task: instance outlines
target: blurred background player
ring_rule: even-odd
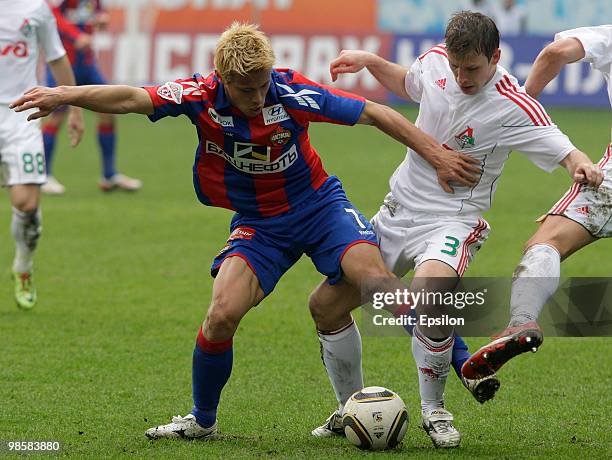
[[[171,423],[146,430],[148,438],[204,438],[213,436],[217,429],[216,415],[221,393],[230,376],[233,363],[233,337],[244,315],[271,293],[284,273],[306,253],[332,284],[340,280],[368,293],[394,291],[404,286],[384,265],[371,224],[349,202],[338,179],[325,173],[318,155],[310,144],[308,129],[310,122],[324,122],[348,125],[369,124],[423,155],[425,159],[435,165],[435,176],[443,183],[466,172],[467,156],[444,148],[392,109],[351,94],[318,84],[289,69],[273,70],[275,58],[269,38],[254,25],[235,23],[221,35],[215,50],[215,71],[205,78],[200,74],[145,89],[119,85],[98,85],[69,88],[38,88],[15,101],[11,106],[19,112],[36,106],[41,110],[30,117],[35,119],[48,114],[60,104],[73,104],[97,111],[147,114],[153,122],[168,116],[186,115],[196,126],[199,143],[193,168],[193,184],[201,204],[235,210],[227,244],[217,255],[210,270],[214,279],[212,299],[194,348],[192,374],[194,406],[191,415],[173,418]],[[332,332],[340,327],[359,333],[349,313],[349,324],[339,324],[321,314],[316,328]],[[353,366],[344,378],[358,388],[364,387],[361,366]],[[351,355],[360,356],[360,350],[353,350]]]
[[[11,233],[17,245],[12,269],[15,285],[15,298],[18,306],[25,309],[33,308],[37,300],[37,294],[32,279],[33,257],[42,228],[40,204],[40,186],[46,179],[44,155],[39,121],[27,122],[29,112],[17,113],[9,109],[9,103],[37,85],[36,72],[40,47],[43,51],[50,70],[60,85],[75,85],[75,79],[57,30],[56,22],[50,9],[44,0],[0,0],[0,109],[0,161],[2,169],[1,182],[8,187],[12,209]],[[70,135],[73,147],[79,142],[83,129],[83,122],[80,109],[71,108],[68,116]]]
[[[498,64],[501,54],[498,29],[490,18],[479,13],[464,11],[454,15],[448,23],[444,42],[419,56],[409,70],[366,51],[344,51],[331,65],[332,76],[359,71],[365,67],[383,86],[396,95],[419,103],[418,127],[444,145],[456,148],[480,161],[480,178],[475,186],[456,186],[453,194],[445,193],[436,182],[435,171],[409,149],[405,159],[390,179],[390,191],[379,211],[372,220],[387,268],[401,278],[412,269],[415,273],[410,287],[415,291],[451,292],[489,235],[489,225],[481,216],[491,205],[497,182],[511,151],[515,149],[526,154],[531,161],[544,170],[551,171],[562,164],[573,178],[580,172],[584,183],[597,184],[602,180],[600,172],[585,154],[577,149],[549,118],[544,109],[521,88],[516,79]],[[422,408],[422,425],[436,447],[458,447],[462,438],[454,425],[454,417],[445,407],[444,389],[451,364],[455,337],[452,327],[435,328],[418,325],[413,329],[412,352],[417,366]],[[311,310],[315,317],[323,311],[330,318],[356,307],[349,303],[360,298],[350,285],[321,283],[311,297]],[[418,314],[435,317],[443,310],[441,304],[416,305]]]
[[[527,31],[527,13],[523,5],[519,5],[513,0],[501,0],[500,4],[495,6],[492,11],[493,16],[492,17],[497,25],[501,35],[505,37],[511,36],[524,35]]]
[[[100,0],[55,0],[53,10],[56,17],[62,41],[67,51],[76,79],[77,85],[107,84],[97,66],[92,48],[92,35],[96,29],[102,29],[106,27],[110,17],[102,8]],[[98,113],[97,135],[101,155],[102,177],[99,183],[100,189],[105,192],[120,189],[128,191],[138,190],[142,185],[141,181],[119,173],[116,169],[116,136],[114,115]],[[42,186],[42,192],[50,194],[63,194],[66,188],[54,177],[52,168],[56,143],[57,133],[64,120],[66,111],[61,108],[53,113],[45,123],[43,127],[43,135],[48,177],[47,183]],[[48,78],[48,86],[55,86],[56,82],[51,73]]]
[[[575,177],[576,182],[569,190],[539,221],[541,225],[525,246],[525,252],[514,273],[510,305],[511,318],[507,329],[500,333],[495,340],[474,353],[464,368],[463,374],[471,377],[486,376],[498,369],[511,358],[527,351],[535,351],[543,340],[542,332],[536,322],[545,304],[558,288],[560,273],[560,263],[575,252],[599,239],[612,237],[612,144],[609,144],[598,166],[603,169],[604,179],[599,189],[580,184],[582,176]],[[525,84],[526,91],[533,97],[538,97],[549,82],[555,78],[566,64],[581,61],[587,62],[595,69],[602,72],[607,83],[609,99],[612,106],[612,84],[610,78],[612,67],[612,25],[577,28],[556,34],[554,42],[549,45],[538,55]]]

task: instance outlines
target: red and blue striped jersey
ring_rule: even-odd
[[[153,122],[167,116],[187,115],[196,128],[199,141],[193,168],[194,187],[199,200],[206,205],[230,209],[247,216],[266,217],[284,213],[306,200],[324,183],[328,176],[317,153],[310,143],[308,128],[310,122],[326,122],[348,125],[357,123],[365,105],[364,98],[316,83],[289,69],[274,69],[271,74],[271,82],[262,112],[255,117],[247,118],[236,108],[231,105],[225,93],[223,84],[213,71],[207,78],[197,73],[191,78],[145,88],[150,94],[155,110],[149,117]]]
[[[58,28],[62,42],[66,50],[68,58],[73,65],[92,65],[94,61],[93,50],[89,50],[77,51],[74,46],[75,41],[81,33],[92,34],[94,31],[94,23],[95,15],[102,11],[100,0],[54,0],[52,8],[58,24]]]

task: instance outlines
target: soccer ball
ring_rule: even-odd
[[[395,447],[404,437],[408,424],[408,414],[404,402],[396,393],[383,387],[374,386],[363,389],[353,394],[347,402],[344,408],[342,421],[346,438],[353,444],[362,449],[382,450]]]

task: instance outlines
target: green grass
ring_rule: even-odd
[[[454,376],[449,377],[447,401],[464,436],[461,449],[450,452],[435,451],[418,425],[418,387],[407,339],[364,337],[364,365],[367,384],[381,384],[399,392],[408,405],[412,422],[402,447],[386,454],[361,453],[342,439],[311,439],[308,431],[328,417],[335,401],[319,356],[319,346],[306,305],[308,294],[321,278],[306,258],[287,273],[271,297],[247,315],[236,334],[234,372],[223,394],[220,415],[221,440],[211,442],[149,442],[142,436],[145,429],[191,409],[190,366],[196,331],[205,314],[211,293],[210,261],[225,242],[231,212],[199,206],[191,186],[191,166],[196,139],[187,119],[167,120],[154,125],[137,116],[125,116],[119,122],[119,168],[144,180],[144,190],[135,194],[102,194],[96,187],[99,171],[93,118],[88,118],[88,132],[81,146],[70,152],[63,137],[54,171],[69,189],[65,197],[44,197],[44,232],[35,264],[40,303],[31,313],[14,307],[8,274],[13,252],[9,231],[10,208],[5,200],[0,212],[0,259],[7,282],[0,284],[0,439],[62,440],[64,455],[80,458],[133,456],[142,458],[351,457],[544,457],[589,458],[611,456],[612,444],[609,419],[612,343],[609,338],[574,339],[548,338],[539,353],[519,358],[502,370],[502,388],[496,400],[479,407]],[[521,245],[535,230],[534,218],[549,208],[570,184],[563,170],[548,176],[517,154],[513,154],[502,177],[493,210],[486,215],[493,228],[489,240],[467,273],[472,276],[509,276],[520,257]],[[404,148],[367,127],[349,128],[314,124],[311,136],[329,172],[340,176],[352,201],[367,215],[375,213],[387,189],[386,180],[404,156]],[[608,112],[556,110],[551,115],[580,148],[599,159],[609,138]],[[610,276],[612,241],[605,240],[583,250],[563,264],[563,276]],[[483,340],[469,339],[471,347]]]

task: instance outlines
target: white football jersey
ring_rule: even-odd
[[[604,25],[600,26],[586,27],[564,31],[556,34],[555,41],[564,38],[573,37],[578,39],[583,45],[586,54],[582,61],[590,63],[592,68],[598,70],[603,74],[607,84],[609,98],[612,107],[612,83],[611,79],[612,67],[612,25]]]
[[[27,90],[37,85],[36,71],[37,67],[39,45],[43,50],[47,62],[55,60],[66,54],[60,39],[55,19],[49,7],[44,0],[0,0],[0,104],[7,104],[17,99]]]
[[[419,114],[415,124],[442,145],[480,160],[481,171],[478,183],[473,188],[452,184],[455,194],[448,194],[439,186],[435,169],[411,149],[390,180],[391,193],[403,206],[414,211],[437,215],[478,215],[489,209],[505,162],[512,150],[517,150],[527,155],[531,161],[544,170],[553,171],[564,157],[575,148],[570,141],[551,120],[545,110],[537,101],[526,94],[515,78],[499,65],[492,79],[475,95],[466,95],[460,89],[449,66],[444,45],[437,45],[419,57],[412,66],[405,78],[406,91],[413,100],[420,103]]]

